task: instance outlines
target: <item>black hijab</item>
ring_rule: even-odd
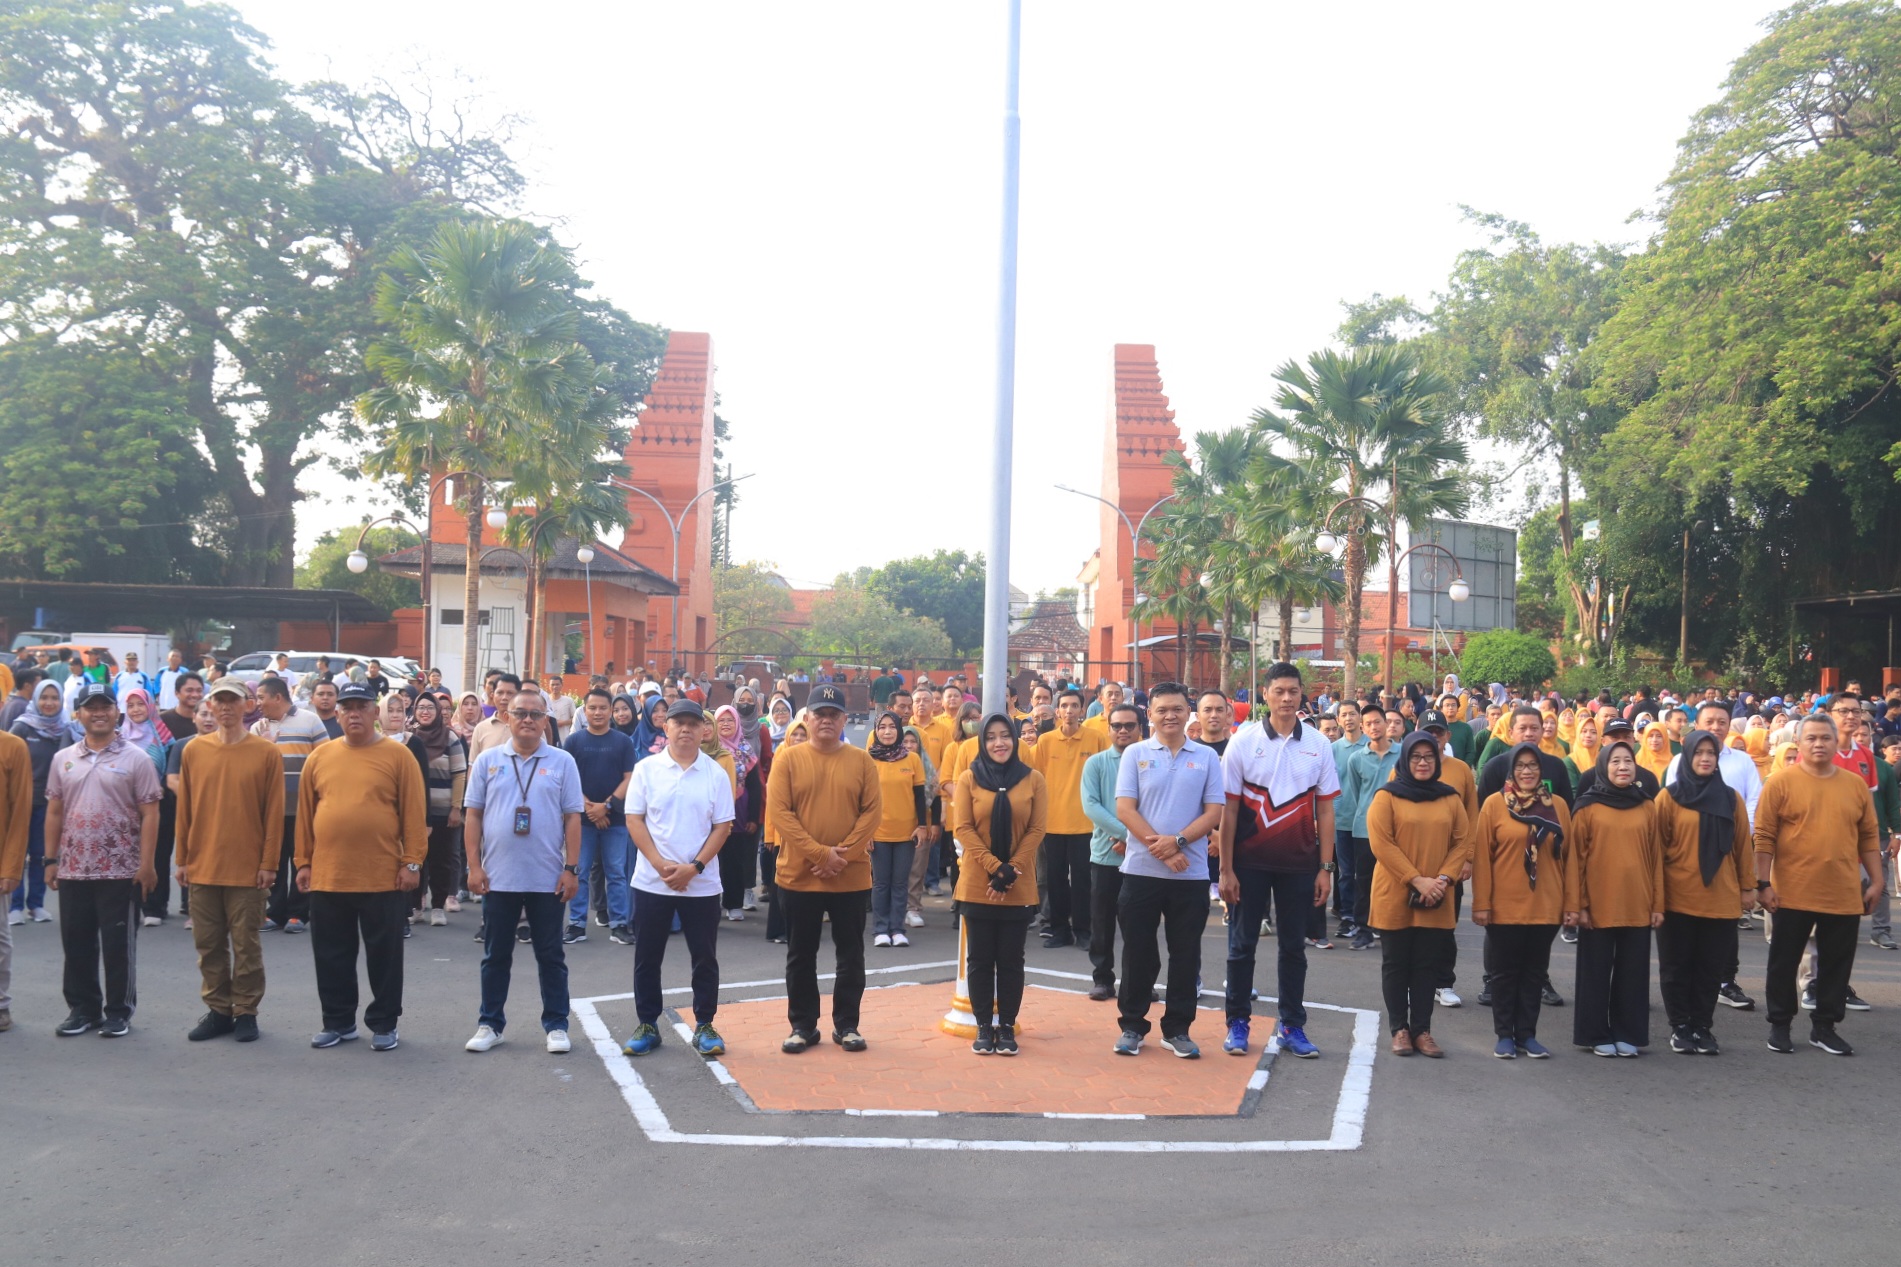
[[[1621,738],[1604,742],[1599,749],[1592,784],[1576,797],[1573,807],[1574,814],[1591,804],[1602,804],[1612,809],[1632,809],[1644,807],[1650,800],[1636,780],[1624,787],[1618,787],[1611,782],[1608,772],[1608,759],[1613,749],[1619,747],[1626,749],[1635,761],[1636,747],[1631,741]]]
[[[1720,769],[1722,746],[1711,732],[1696,730],[1686,737],[1677,765],[1677,777],[1666,788],[1678,805],[1699,814],[1699,862],[1703,881],[1708,887],[1732,852],[1734,841],[1734,816],[1735,794],[1724,782]],[[1707,776],[1698,776],[1692,769],[1692,757],[1705,739],[1714,747],[1719,759],[1718,767]]]
[[[1440,780],[1443,766],[1440,742],[1428,732],[1416,731],[1405,737],[1399,747],[1399,755],[1392,778],[1375,789],[1375,795],[1384,792],[1409,802],[1424,803],[1457,795],[1457,790]],[[1434,758],[1434,769],[1429,779],[1416,780],[1410,772],[1410,754],[1418,744],[1425,744]]]
[[[1017,874],[1010,861],[1013,853],[1013,816],[1007,793],[1031,773],[1030,767],[1021,760],[1015,723],[1003,713],[985,716],[978,729],[976,749],[969,767],[975,786],[996,794],[992,805],[988,848],[1001,864],[999,872],[992,877],[991,888],[1004,892],[1014,884]],[[1012,749],[1008,760],[1000,763],[989,756],[987,749],[987,732],[993,722],[1003,723],[1011,735]]]
[[[630,694],[624,693],[614,698],[616,703],[624,703],[628,706],[632,719],[624,724],[612,721],[612,710],[610,704],[610,727],[634,740],[637,733],[642,715],[641,702]]]

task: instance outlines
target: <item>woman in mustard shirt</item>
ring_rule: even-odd
[[[955,786],[956,838],[964,854],[955,894],[966,929],[967,980],[972,1009],[979,1023],[972,1049],[976,1054],[1013,1056],[1019,1050],[1014,1030],[1024,990],[1024,949],[1028,928],[1039,902],[1035,876],[1036,858],[1046,831],[1049,797],[1043,776],[1021,760],[1013,720],[996,713],[983,722],[979,747]]]
[[[868,751],[877,769],[883,816],[872,840],[872,911],[875,947],[902,947],[910,945],[905,930],[906,895],[914,852],[919,840],[927,835],[929,818],[924,795],[925,770],[921,756],[905,747],[901,718],[887,710],[877,717]]]
[[[1566,847],[1572,824],[1565,802],[1545,788],[1537,744],[1522,743],[1508,752],[1509,780],[1482,805],[1475,843],[1472,918],[1486,933],[1498,1058],[1548,1058],[1551,1052],[1535,1037],[1552,945],[1561,924],[1576,924],[1576,852]]]

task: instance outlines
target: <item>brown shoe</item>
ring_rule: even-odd
[[[1402,1028],[1394,1033],[1392,1039],[1391,1051],[1395,1056],[1409,1057],[1415,1054],[1415,1045],[1407,1030]]]
[[[1445,1054],[1442,1048],[1438,1045],[1429,1032],[1421,1032],[1413,1038],[1414,1047],[1420,1055],[1432,1058],[1442,1058]]]

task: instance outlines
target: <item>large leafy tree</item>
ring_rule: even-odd
[[[521,183],[494,139],[438,124],[387,88],[361,94],[331,83],[296,92],[275,78],[265,58],[265,39],[224,5],[92,0],[0,4],[0,340],[53,331],[75,351],[100,357],[99,378],[124,378],[112,358],[137,355],[140,371],[178,398],[209,488],[189,491],[177,516],[216,536],[225,580],[289,586],[299,476],[327,456],[353,471],[340,446],[312,442],[347,424],[349,402],[369,384],[363,352],[380,327],[372,309],[375,279],[396,246],[424,239],[442,219],[469,206],[511,198]],[[153,568],[161,574],[198,573],[203,561],[187,549]],[[0,396],[18,396],[42,386],[14,372],[0,382]],[[148,550],[176,544],[163,535],[119,548]],[[88,501],[83,481],[67,488],[69,508]]]
[[[778,575],[774,563],[749,561],[740,565],[716,567],[713,572],[715,613],[718,637],[724,638],[738,629],[778,627],[792,609],[789,587]],[[756,648],[734,643],[732,651],[742,653]]]
[[[950,638],[956,654],[972,654],[981,648],[983,635],[985,568],[983,553],[969,554],[962,550],[948,551],[939,549],[931,555],[895,560],[871,571],[865,586],[898,610],[938,621]]]
[[[373,568],[360,575],[349,570],[347,561],[362,531],[356,527],[324,533],[295,572],[297,588],[350,590],[359,593],[380,609],[384,618],[397,609],[416,606],[420,600],[420,587],[417,579],[385,573]],[[363,550],[373,558],[407,549],[419,543],[416,533],[394,526],[371,527],[364,539]]]
[[[947,660],[953,653],[952,641],[938,621],[899,610],[887,600],[851,576],[840,575],[832,589],[814,601],[809,641],[816,654],[848,654],[857,664],[900,665]]]

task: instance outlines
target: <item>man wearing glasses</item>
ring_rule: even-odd
[[[1126,851],[1127,829],[1117,816],[1115,791],[1122,754],[1140,738],[1140,717],[1133,705],[1122,704],[1110,712],[1107,718],[1111,747],[1090,756],[1083,766],[1081,793],[1083,808],[1093,826],[1090,844],[1090,933],[1088,945],[1094,983],[1088,997],[1099,1002],[1116,998],[1115,949],[1116,912],[1122,884],[1121,862]]]

